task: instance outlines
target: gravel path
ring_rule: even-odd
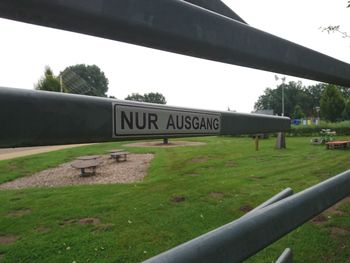
[[[42,171],[33,175],[17,179],[0,185],[0,189],[16,189],[34,187],[51,187],[72,185],[91,184],[129,183],[133,182],[140,181],[147,175],[147,170],[151,161],[154,157],[153,154],[129,154],[127,162],[116,162],[114,159],[110,159],[108,154],[101,156],[102,164],[96,169],[96,175],[87,177],[80,177],[80,169],[75,169],[71,167],[72,162],[62,164],[55,168]]]
[[[76,147],[90,145],[88,144],[70,144],[72,145],[67,145],[47,146],[27,147],[9,148],[0,149],[0,160],[5,160],[25,156],[42,153],[63,149]]]

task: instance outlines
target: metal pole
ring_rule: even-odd
[[[120,1],[110,0],[89,1],[83,0],[0,0],[0,17],[92,35],[196,57],[285,74],[350,87],[350,68],[349,64],[262,31],[227,17],[183,1],[175,0],[149,0],[145,1],[127,0]]]
[[[285,117],[251,114],[246,114],[186,108],[118,100],[98,97],[50,92],[4,88],[0,88],[0,121],[2,125],[0,131],[0,148],[13,147],[95,142],[100,142],[133,139],[148,139],[199,136],[208,136],[242,134],[254,134],[260,132],[272,132],[281,130],[288,130],[290,126],[290,119]]]
[[[290,248],[286,248],[280,256],[276,261],[275,263],[292,263],[293,261],[293,256],[292,252]]]

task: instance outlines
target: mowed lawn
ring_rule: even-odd
[[[287,150],[274,150],[275,138],[260,141],[260,151],[254,151],[254,141],[250,138],[208,137],[187,139],[187,140],[208,142],[203,146],[168,148],[127,148],[132,153],[154,153],[155,157],[143,182],[129,184],[87,185],[52,188],[38,188],[15,190],[0,190],[0,262],[139,262],[168,249],[238,218],[248,209],[256,206],[284,188],[291,187],[297,192],[350,168],[350,150],[326,150],[324,146],[314,146],[309,144],[310,138],[287,138]],[[322,216],[322,220],[307,223],[250,259],[249,262],[272,262],[286,247],[290,247],[294,253],[295,262],[350,262],[350,202],[347,201]],[[92,154],[104,154],[107,149],[123,147],[123,142],[91,145],[5,161],[0,161],[0,182],[4,182],[58,165],[71,160],[78,156]]]

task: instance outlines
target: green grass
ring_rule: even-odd
[[[297,192],[350,168],[350,151],[334,150],[325,150],[325,146],[314,146],[309,144],[310,138],[287,138],[287,150],[274,150],[275,139],[262,140],[259,152],[254,151],[254,141],[249,138],[210,137],[204,138],[188,139],[207,142],[205,146],[183,147],[162,149],[156,148],[129,148],[127,151],[141,153],[156,153],[144,182],[128,184],[102,185],[85,185],[55,188],[38,188],[15,190],[0,190],[0,236],[11,235],[18,237],[16,242],[9,244],[0,244],[0,262],[139,262],[170,248],[240,217],[245,213],[239,209],[244,205],[254,207],[286,187],[291,187]],[[350,204],[346,202],[339,208],[342,213],[327,215],[327,220],[321,224],[307,223],[251,258],[248,262],[271,262],[287,247],[292,248],[295,256],[295,262],[350,262]],[[0,182],[4,182],[58,165],[82,155],[103,153],[108,149],[119,147],[125,143],[105,143],[63,150],[5,161],[0,161]],[[95,225],[88,224],[84,225],[71,221],[89,217],[98,218],[101,222]],[[330,235],[335,226],[349,231],[343,235]],[[184,196],[186,201],[177,203],[170,201],[175,196]],[[222,197],[212,197],[211,192],[224,193]],[[16,215],[16,210],[28,212],[21,216]]]

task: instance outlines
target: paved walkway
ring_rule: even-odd
[[[70,145],[66,145],[48,146],[28,147],[10,148],[0,149],[0,161],[2,160],[6,160],[24,156],[26,156],[41,153],[49,152],[57,150],[82,146],[88,145],[90,144],[72,144]]]

